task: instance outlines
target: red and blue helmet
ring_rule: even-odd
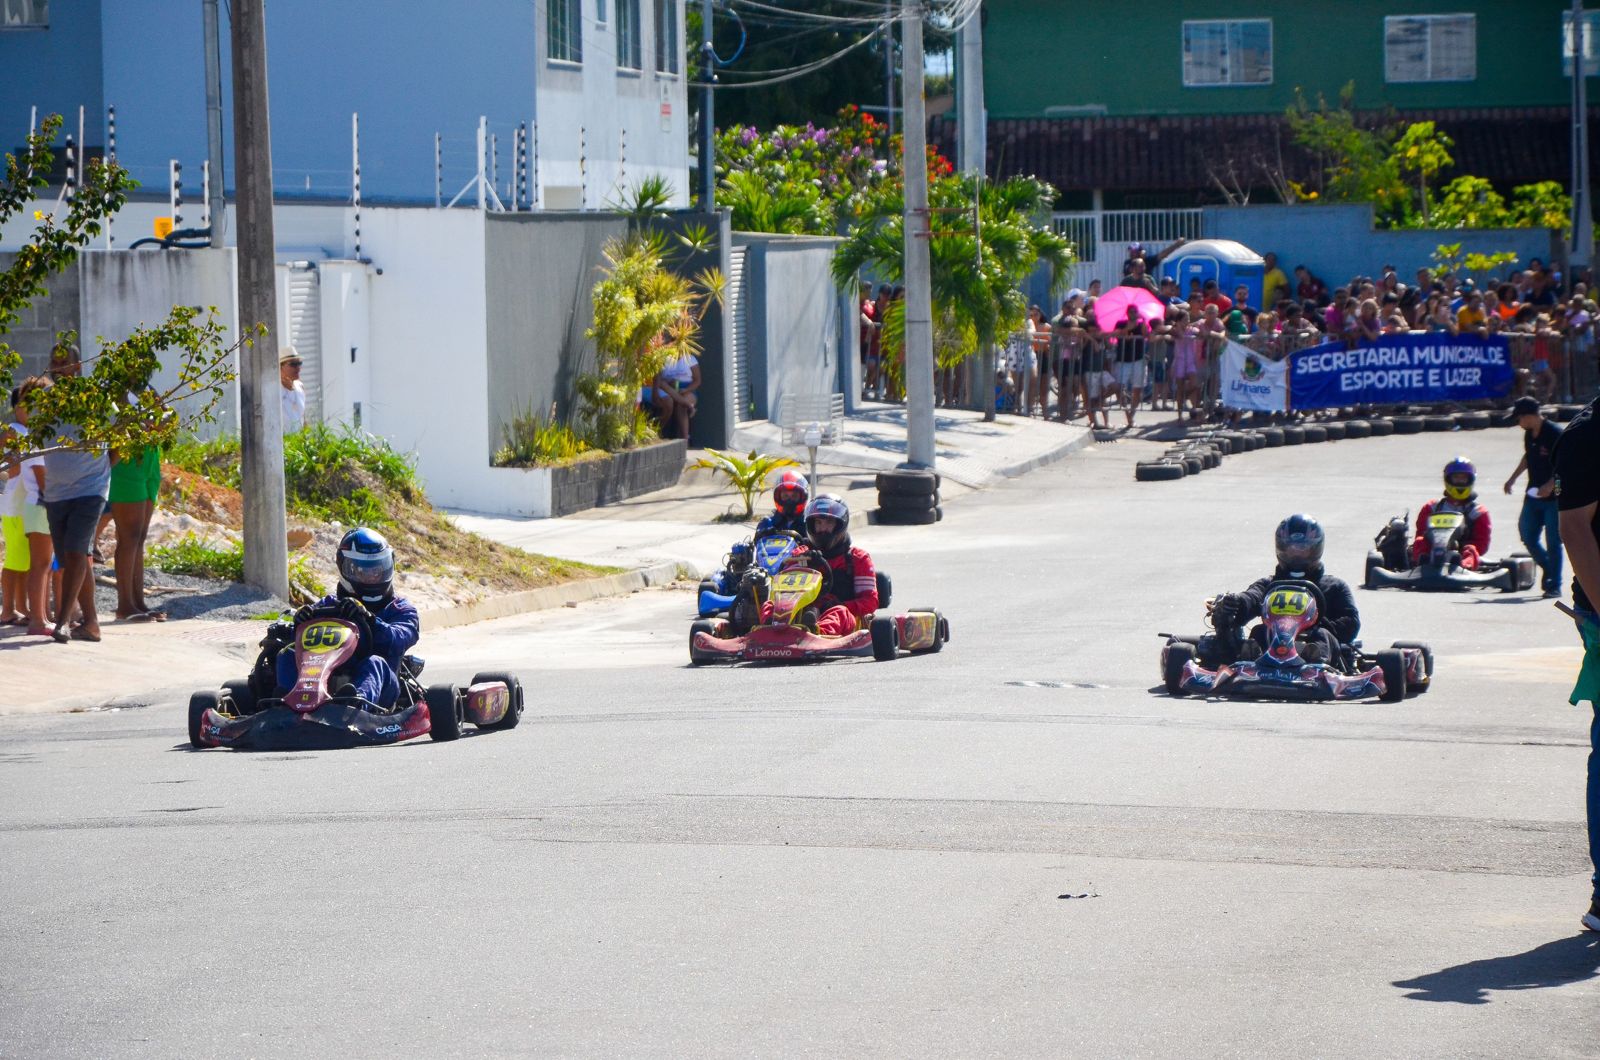
[[[337,566],[340,578],[339,585],[343,595],[356,598],[367,604],[383,603],[391,596],[394,571],[394,553],[384,536],[370,528],[355,528],[346,533],[340,542],[337,555]]]
[[[809,498],[809,484],[804,475],[793,469],[785,469],[772,489],[775,511],[780,516],[790,518],[798,518],[805,512]]]
[[[1445,486],[1444,492],[1447,498],[1457,501],[1465,501],[1473,495],[1476,478],[1476,470],[1474,464],[1464,456],[1458,456],[1445,465],[1443,474]]]

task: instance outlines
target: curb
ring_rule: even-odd
[[[1029,459],[997,469],[997,474],[1007,479],[1019,477],[1031,471],[1058,461],[1071,453],[1089,446],[1094,442],[1093,430],[1083,428],[1081,434],[1056,447]]]
[[[438,630],[608,597],[627,594],[648,587],[669,584],[683,578],[696,581],[701,574],[694,565],[680,562],[669,562],[606,576],[503,595],[452,607],[423,611],[420,616],[422,631]]]

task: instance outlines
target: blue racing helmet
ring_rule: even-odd
[[[391,596],[394,571],[394,553],[384,536],[370,528],[356,528],[346,533],[338,545],[337,566],[340,577],[339,586],[344,595],[354,597],[367,604],[381,603]]]

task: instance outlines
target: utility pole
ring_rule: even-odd
[[[981,191],[986,173],[986,113],[984,89],[981,17],[975,13],[959,31],[957,48],[958,136],[959,169],[975,180],[974,221],[975,232],[981,229]],[[978,398],[986,421],[994,421],[996,414],[994,384],[996,369],[994,344],[986,341],[975,363],[970,363],[968,372],[972,395]],[[978,251],[981,265],[982,244],[979,236]]]
[[[935,464],[934,399],[934,367],[932,347],[930,233],[925,135],[923,30],[920,0],[902,0],[903,66],[902,82],[903,138],[905,297],[905,348],[907,431],[907,463],[914,467],[932,469]]]
[[[242,327],[265,326],[265,333],[246,343],[240,354],[241,454],[245,581],[286,601],[289,597],[282,428],[276,323],[275,248],[267,76],[264,0],[231,0],[231,26],[236,182],[238,287]]]
[[[895,120],[894,31],[895,17],[893,9],[893,0],[885,0],[885,15],[883,26],[885,84],[885,114],[888,140],[892,140],[895,132]]]
[[[220,37],[217,0],[204,0],[203,15],[209,179],[207,211],[209,219],[209,240],[211,248],[221,248],[224,244],[225,214],[225,172],[223,166],[223,139],[222,94],[220,59]]]
[[[704,81],[701,121],[700,167],[700,210],[704,213],[715,212],[715,194],[714,155],[715,143],[714,120],[714,86],[716,79],[715,53],[712,34],[713,24],[713,0],[702,0],[702,74]]]
[[[1587,72],[1584,12],[1582,0],[1574,0],[1572,11],[1572,43],[1573,47],[1572,80],[1572,230],[1567,279],[1569,286],[1574,280],[1578,266],[1593,266],[1594,248],[1592,211],[1590,201],[1590,186],[1586,90]]]

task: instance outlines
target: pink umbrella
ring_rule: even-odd
[[[1101,330],[1109,332],[1128,318],[1128,306],[1134,306],[1147,323],[1152,325],[1163,320],[1165,315],[1165,307],[1158,297],[1142,287],[1116,286],[1101,296],[1093,303],[1096,321]]]

